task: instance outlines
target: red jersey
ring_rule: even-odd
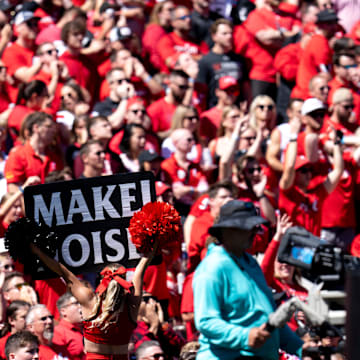
[[[319,67],[322,65],[328,66],[332,64],[332,55],[333,53],[329,45],[328,41],[323,35],[319,34],[314,34],[304,49],[301,55],[298,69],[296,79],[296,86],[293,92],[297,90],[297,95],[304,99],[309,98],[309,83],[312,77],[316,75],[320,72],[326,70]]]
[[[305,194],[301,189],[294,185],[290,188],[286,190],[280,188],[279,197],[279,208],[282,214],[286,212],[294,226],[298,225],[303,227],[310,232],[317,236],[320,236],[321,224],[321,215],[323,204],[328,194],[322,182]]]
[[[190,163],[187,170],[180,167],[175,158],[174,154],[172,154],[171,157],[165,160],[161,164],[161,168],[165,177],[165,183],[171,184],[176,183],[182,183],[185,185],[196,187],[202,180],[206,181],[206,178],[198,164]]]
[[[58,354],[48,346],[40,344],[39,347],[39,360],[58,360]]]
[[[166,102],[165,98],[161,98],[153,103],[147,108],[147,112],[151,120],[153,132],[157,133],[158,132],[169,130],[171,126],[171,120],[174,113],[176,109],[177,105]]]
[[[43,184],[45,179],[49,172],[56,170],[61,170],[63,167],[63,162],[59,154],[48,151],[43,160],[37,155],[35,153],[29,142],[26,142],[24,145],[18,146],[12,149],[6,162],[4,173],[8,183],[24,183],[27,178],[31,176],[39,176]]]
[[[185,40],[177,35],[175,32],[171,32],[171,33],[164,35],[160,40],[157,45],[157,52],[159,53],[162,63],[161,70],[167,72],[167,68],[165,64],[165,60],[174,54],[183,52],[188,53],[194,57],[207,54],[209,52],[209,48],[205,42],[201,42],[200,45],[196,44],[189,40]]]
[[[24,105],[16,105],[12,110],[9,116],[8,121],[8,127],[10,135],[15,145],[19,145],[19,144],[15,142],[19,135],[22,122],[28,115],[36,111]]]
[[[210,211],[209,200],[209,196],[208,194],[204,194],[197,198],[197,199],[192,206],[189,214],[195,217],[199,217],[206,212],[208,212]]]
[[[7,339],[12,335],[11,332],[8,332],[6,335],[1,338],[0,339],[0,359],[3,360],[7,360],[5,352],[5,347]]]

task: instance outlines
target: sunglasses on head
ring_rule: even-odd
[[[273,105],[259,105],[257,106],[261,111],[262,109],[262,111],[266,109],[270,111],[272,111],[274,107]]]

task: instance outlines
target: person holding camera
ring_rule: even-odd
[[[245,251],[250,248],[260,225],[266,223],[265,219],[259,216],[254,206],[251,202],[232,200],[221,207],[219,219],[209,230],[210,234],[215,237],[220,244],[210,244],[207,255],[196,269],[193,282],[195,323],[201,334],[199,338],[200,349],[197,355],[197,360],[225,359],[229,360],[242,359],[255,359],[278,360],[279,356],[278,351],[280,347],[292,354],[301,355],[302,342],[287,326],[268,332],[266,325],[269,315],[274,311],[275,306],[271,292],[267,285],[261,269],[254,258]]]

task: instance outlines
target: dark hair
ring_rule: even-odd
[[[43,81],[39,80],[34,80],[28,83],[23,83],[19,86],[19,90],[16,102],[17,105],[22,104],[29,100],[34,93],[38,95],[38,96],[42,95],[46,91],[47,93],[47,87],[45,83]]]
[[[360,54],[360,45],[357,45],[355,48],[354,53],[355,51],[355,56],[359,56]]]
[[[90,130],[96,123],[100,121],[104,121],[109,122],[109,119],[108,121],[107,117],[99,115],[100,116],[90,117],[87,123],[87,129],[89,138],[91,138]]]
[[[65,87],[69,87],[75,91],[78,98],[78,102],[86,102],[85,98],[80,86],[77,84],[71,81],[69,81],[62,86]],[[63,110],[64,106],[63,101],[61,99],[61,107]]]
[[[244,154],[244,155],[239,157],[236,161],[236,163],[235,163],[238,174],[242,174],[242,173],[244,169],[247,165],[248,163],[253,161],[258,162],[258,161],[255,157]]]
[[[19,310],[25,307],[29,309],[31,305],[27,302],[22,300],[15,300],[10,303],[6,309],[6,317],[7,321],[4,325],[4,327],[1,331],[2,336],[6,335],[7,333],[11,331],[11,326],[9,322],[9,319],[15,319],[18,311]]]
[[[23,274],[20,272],[17,271],[10,273],[5,276],[5,278],[3,286],[3,291],[8,291],[7,286],[8,288],[8,284],[13,278],[17,277],[19,277],[23,278]]]
[[[170,74],[170,78],[173,77],[181,77],[187,80],[189,79],[189,75],[187,74],[182,70],[175,69],[173,70],[172,70]]]
[[[85,36],[86,30],[86,22],[82,19],[80,18],[76,18],[76,19],[65,24],[61,31],[61,39],[66,45],[70,33],[79,32],[83,33]]]
[[[159,342],[154,340],[148,340],[150,341],[145,341],[142,343],[140,345],[136,350],[136,359],[141,359],[143,356],[145,352],[145,350],[149,348],[150,347],[157,346],[161,347]]]
[[[86,142],[86,143],[81,146],[79,153],[80,158],[84,157],[83,156],[88,154],[91,146],[94,144],[98,144],[98,145],[102,146],[101,142],[98,140],[91,139]]]
[[[218,182],[214,184],[211,185],[208,191],[209,198],[212,199],[216,197],[220,189],[225,189],[229,191],[233,197],[236,197],[238,192],[238,190],[236,186],[230,181],[229,180],[225,180],[225,181]]]
[[[125,126],[124,131],[123,137],[120,144],[120,150],[124,153],[128,154],[130,150],[130,141],[131,137],[133,134],[133,129],[136,128],[142,129],[145,133],[145,130],[143,126],[139,124],[129,124]]]
[[[64,181],[66,180],[65,175],[69,175],[73,177],[73,173],[70,167],[68,166],[67,166],[63,168],[65,169],[59,170],[55,170],[49,173],[45,178],[44,184],[45,183],[50,183]]]
[[[39,346],[39,341],[37,337],[29,331],[25,330],[17,332],[9,337],[6,342],[5,349],[5,354],[8,360],[9,358],[10,353],[13,353],[21,348],[23,348],[31,344],[36,344],[34,345]]]
[[[212,23],[211,28],[210,26],[210,31],[211,35],[214,35],[217,31],[219,26],[222,25],[226,25],[232,28],[233,28],[233,23],[227,19],[221,18]]]
[[[349,57],[355,61],[355,55],[353,53],[345,52],[335,52],[333,56],[333,64],[336,66],[340,66],[340,58],[343,56]]]
[[[113,68],[109,71],[107,72],[106,76],[106,80],[109,82],[110,77],[112,76],[113,72],[117,71],[121,71],[124,72],[124,69],[120,67],[116,67],[114,68]]]
[[[353,40],[351,38],[347,37],[343,37],[338,39],[337,39],[334,44],[333,47],[334,52],[337,53],[343,54],[346,53],[353,53],[353,52],[355,48],[355,44]]]
[[[49,119],[52,120],[52,116],[44,112],[35,112],[33,113],[28,115],[25,119],[23,123],[25,123],[24,126],[26,125],[26,129],[28,132],[30,137],[33,133],[33,128],[35,124],[40,125],[44,122]],[[25,122],[26,120],[26,124]]]

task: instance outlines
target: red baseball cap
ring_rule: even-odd
[[[224,90],[230,87],[234,87],[234,86],[238,87],[238,83],[236,79],[234,77],[230,76],[224,76],[219,79],[219,86],[218,86],[220,90]]]
[[[310,161],[305,157],[307,156],[302,155],[298,155],[300,156],[297,156],[295,164],[295,170],[297,170],[305,166],[310,164]]]

